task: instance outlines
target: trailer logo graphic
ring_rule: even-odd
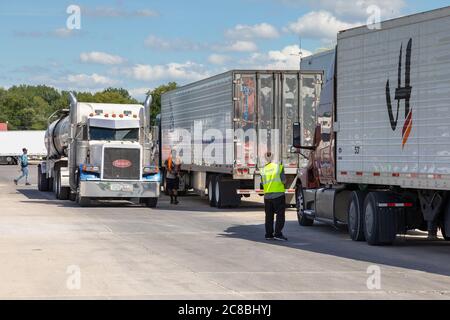
[[[123,169],[128,168],[132,166],[132,162],[128,160],[119,159],[114,161],[113,164],[114,167]]]
[[[402,66],[403,48],[403,44],[401,45],[400,50],[398,73],[398,86],[395,91],[395,100],[397,100],[397,109],[396,118],[394,119],[391,97],[390,83],[389,78],[386,85],[386,96],[388,112],[392,130],[396,131],[398,123],[400,105],[400,101],[405,100],[405,121],[402,132],[402,148],[404,149],[407,143],[411,133],[413,124],[412,117],[412,110],[410,106],[410,102],[412,89],[411,85],[411,65],[412,43],[412,39],[409,39],[406,51],[405,72],[405,86],[401,87],[402,77]]]

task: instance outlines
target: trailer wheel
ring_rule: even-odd
[[[387,193],[381,192],[371,192],[366,198],[364,208],[364,231],[366,240],[369,245],[379,246],[380,245],[391,245],[395,240],[397,232],[397,225],[396,208],[381,208],[378,204],[389,201],[387,198]]]
[[[208,186],[208,197],[209,203],[211,207],[215,207],[216,206],[215,191],[215,183],[216,177],[215,175],[211,175],[209,179]]]
[[[46,180],[48,180],[48,187],[49,185],[48,190],[49,192],[53,192],[54,191],[53,186],[54,188],[54,178],[50,178]]]
[[[215,184],[214,191],[215,197],[214,195],[215,201],[215,207],[219,208],[223,208],[224,207],[223,204],[224,201],[223,196],[222,184],[221,183],[222,178],[220,175],[216,175],[218,176],[215,176]]]
[[[296,189],[296,198],[297,216],[300,226],[309,227],[313,225],[315,220],[308,217],[307,217],[304,211],[306,210],[306,205],[304,196],[303,187],[299,184]]]
[[[367,194],[361,191],[354,191],[351,196],[351,200],[348,211],[348,229],[350,237],[354,241],[365,241],[364,227],[365,223],[364,218],[364,201]]]

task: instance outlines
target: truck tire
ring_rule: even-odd
[[[222,177],[220,175],[216,175],[215,177],[214,184],[214,191],[215,207],[219,208],[219,209],[224,207],[223,204],[223,193],[221,181]]]
[[[396,238],[397,230],[397,218],[396,211],[399,209],[393,208],[380,208],[378,203],[385,203],[389,201],[386,192],[370,192],[365,200],[364,209],[364,232],[367,243],[374,246],[388,245],[392,245]]]
[[[50,178],[46,180],[48,180],[48,190],[49,192],[53,192],[54,191],[53,186],[54,188],[54,178]]]
[[[211,175],[209,179],[208,186],[208,197],[209,203],[211,207],[215,207],[216,206],[215,191],[215,183],[216,177],[215,175]]]
[[[144,200],[143,198],[143,203],[144,203],[146,207],[151,208],[155,208],[157,207],[158,199],[159,198],[145,198]]]
[[[303,189],[301,185],[298,185],[296,189],[296,199],[297,215],[298,221],[300,226],[307,227],[313,226],[314,222],[314,219],[309,218],[304,212],[306,208],[305,200],[304,195]]]
[[[45,174],[41,172],[41,165],[38,165],[38,190],[44,192],[48,191],[49,189],[48,179],[47,179]]]
[[[348,211],[348,229],[350,237],[354,241],[365,241],[364,224],[365,226],[364,213],[364,201],[367,193],[360,191],[354,191],[351,196],[351,200]]]
[[[70,195],[70,188],[66,187],[62,187],[61,182],[61,175],[60,170],[59,168],[56,172],[55,180],[56,182],[55,187],[56,185],[55,195],[56,193],[56,198],[59,200],[68,200]]]
[[[237,190],[239,187],[239,181],[236,181],[227,176],[219,175],[215,175],[215,183],[213,189],[214,189],[215,207],[220,208],[236,208],[240,206],[241,200],[241,196],[237,194]]]

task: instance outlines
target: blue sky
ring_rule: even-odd
[[[128,1],[110,0],[88,1],[0,1],[0,39],[2,46],[0,53],[0,86],[7,87],[18,84],[47,84],[61,89],[97,91],[109,86],[124,87],[141,100],[144,92],[168,81],[174,81],[183,84],[234,68],[298,68],[299,39],[301,36],[303,55],[333,46],[337,30],[367,23],[368,15],[366,11],[371,4],[379,7],[382,20],[446,6],[449,1],[433,0],[238,0],[217,1],[197,0],[184,1],[178,0]],[[66,24],[69,15],[66,11],[69,5],[78,5],[81,10],[81,30],[68,30]]]

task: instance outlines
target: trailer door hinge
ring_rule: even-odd
[[[340,132],[340,123],[338,122],[334,122],[333,129],[334,132],[336,133]]]

